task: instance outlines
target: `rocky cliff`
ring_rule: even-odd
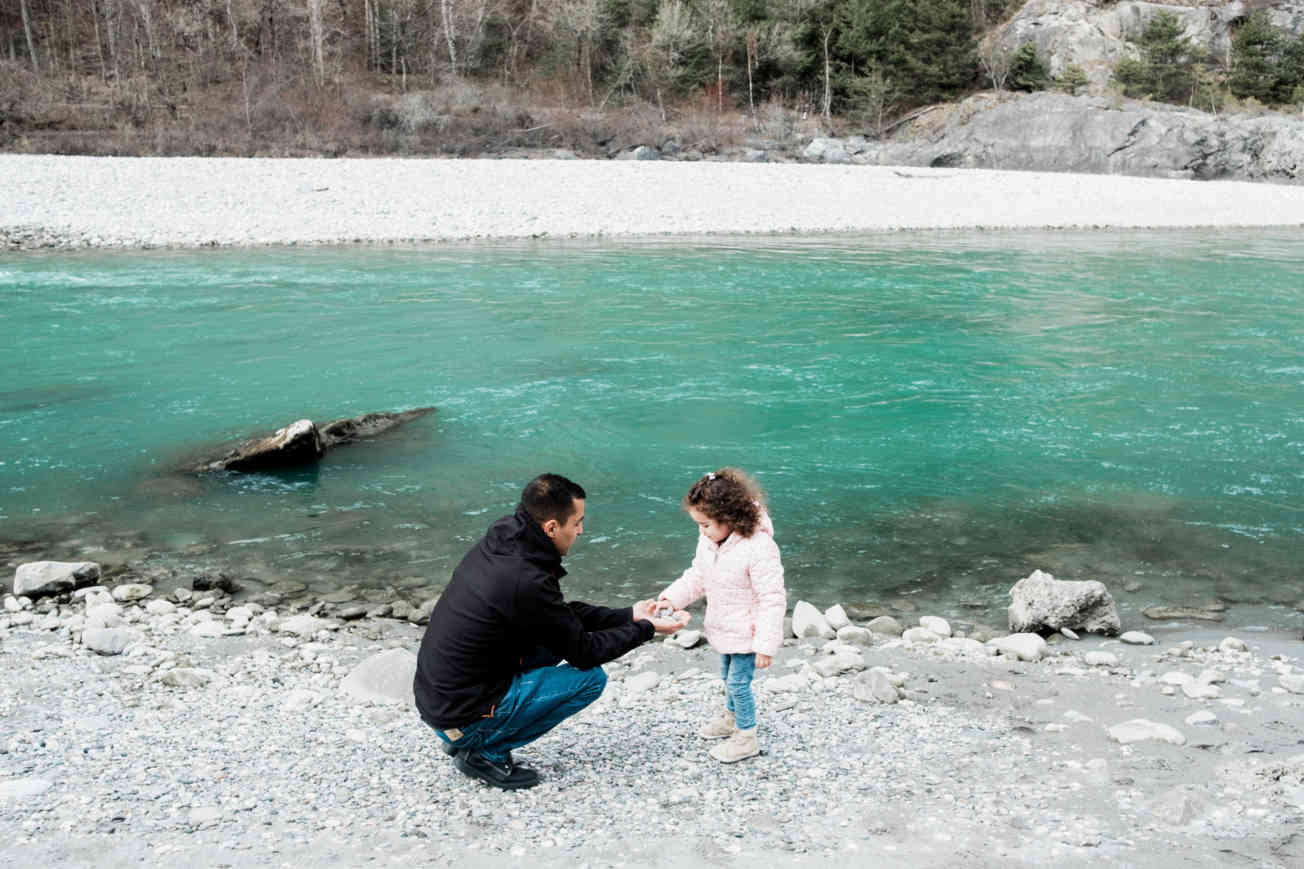
[[[1225,2],[1218,0],[1191,0],[1182,3],[1112,2],[1105,0],[1029,0],[1008,22],[987,36],[1009,52],[1028,42],[1036,45],[1039,55],[1047,61],[1052,75],[1060,76],[1069,65],[1078,65],[1088,74],[1091,93],[1101,93],[1108,85],[1115,65],[1123,58],[1138,56],[1135,44],[1149,21],[1162,12],[1172,12],[1184,25],[1186,36],[1201,54],[1227,64],[1234,29],[1255,8],[1266,8],[1274,25],[1295,34],[1304,33],[1304,0],[1257,0]]]
[[[1214,115],[1191,109],[1101,96],[1076,96],[1042,92],[1023,95],[979,94],[959,104],[938,107],[898,130],[889,141],[869,142],[857,137],[843,141],[817,138],[803,155],[811,162],[850,162],[884,165],[960,167],[1118,174],[1174,178],[1256,180],[1298,184],[1304,180],[1304,117],[1268,113],[1257,116]]]

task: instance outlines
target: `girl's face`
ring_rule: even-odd
[[[688,512],[693,521],[697,524],[702,534],[716,544],[720,544],[728,537],[732,530],[728,525],[709,517],[697,508],[690,506]]]

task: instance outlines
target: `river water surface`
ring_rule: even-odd
[[[728,463],[749,468],[768,490],[792,598],[822,603],[910,599],[935,612],[999,622],[1009,586],[1037,566],[1065,579],[1103,579],[1126,607],[1221,600],[1260,623],[1300,624],[1294,605],[1304,592],[1304,236],[1297,232],[963,233],[641,242],[502,244],[400,249],[348,248],[0,254],[0,540],[48,540],[52,557],[80,558],[117,547],[182,564],[214,563],[262,583],[290,577],[318,590],[354,584],[418,588],[442,583],[464,551],[536,472],[551,470],[576,478],[589,492],[587,531],[568,560],[571,593],[606,603],[655,592],[690,560],[695,531],[677,501],[697,475]],[[338,449],[310,472],[195,479],[171,471],[207,449],[305,417],[316,420],[429,405],[438,411],[382,439]]]

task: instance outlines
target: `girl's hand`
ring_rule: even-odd
[[[771,666],[772,660],[772,656],[757,653],[755,659],[755,669],[765,669]]]

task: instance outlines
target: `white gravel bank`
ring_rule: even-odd
[[[0,866],[121,867],[513,866],[562,867],[689,866],[1060,867],[1298,867],[1304,859],[1304,748],[1304,671],[1296,638],[1238,628],[1157,630],[1159,645],[1133,645],[1093,637],[1051,645],[1042,661],[995,655],[978,641],[874,635],[866,648],[790,639],[757,685],[763,755],[730,767],[712,761],[694,730],[722,701],[712,652],[654,642],[607,666],[610,682],[600,702],[519,753],[546,777],[533,791],[494,792],[458,773],[409,703],[360,700],[344,690],[346,676],[371,655],[411,657],[421,629],[395,620],[345,622],[235,607],[223,614],[151,598],[134,603],[31,609],[9,598],[0,621],[0,825]],[[859,696],[863,668],[883,667],[890,703]],[[120,625],[90,638],[91,621]]]
[[[678,234],[875,231],[936,228],[998,228],[1304,226],[1304,187],[1005,171],[779,164],[515,160],[112,158],[0,155],[0,248],[372,243],[550,236],[579,237]]]

